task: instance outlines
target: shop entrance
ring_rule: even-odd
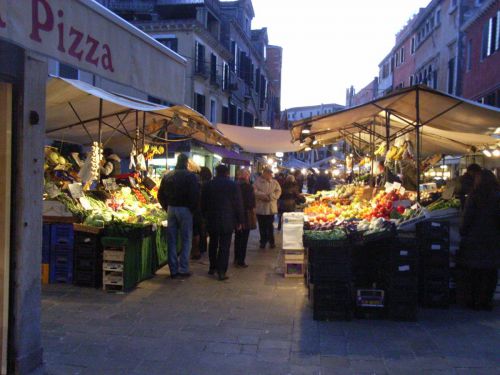
[[[10,200],[11,174],[11,139],[12,117],[12,86],[6,83],[0,82],[0,168],[3,176],[0,180],[0,341],[0,374],[7,374],[7,347],[9,314],[9,284],[10,242],[10,224],[11,204]]]

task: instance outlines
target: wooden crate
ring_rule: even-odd
[[[302,261],[285,261],[284,264],[284,278],[300,277],[304,277],[305,267],[304,262]]]

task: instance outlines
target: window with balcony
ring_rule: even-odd
[[[238,107],[237,110],[237,125],[243,125],[243,113],[242,109]]]
[[[482,40],[482,45],[481,56],[482,60],[490,56],[500,49],[500,21],[499,23],[500,15],[500,11],[498,11],[496,16],[492,17],[485,23],[483,27]]]
[[[201,94],[197,93],[195,93],[194,96],[194,109],[198,112],[203,115],[205,115],[206,112],[205,107],[205,96]]]
[[[222,123],[227,124],[229,123],[229,107],[227,106],[222,106],[222,110],[221,114],[222,118]]]
[[[202,75],[206,75],[205,52],[205,46],[202,44],[196,41],[195,46],[195,73]]]
[[[216,55],[212,53],[211,55],[210,62],[210,84],[215,85],[219,85],[217,73],[217,57]]]
[[[230,73],[229,66],[225,61],[223,64],[222,89],[225,91],[228,90],[230,81]]]
[[[448,84],[447,91],[449,94],[453,94],[454,90],[455,76],[455,59],[453,58],[451,58],[448,63]]]
[[[216,101],[213,99],[211,99],[210,102],[210,122],[214,123],[214,125],[217,121],[216,112]]]
[[[405,60],[404,49],[404,47],[401,47],[400,54],[400,64],[403,64]]]
[[[416,38],[414,35],[411,40],[411,49],[410,49],[412,56],[415,53],[416,49]]]

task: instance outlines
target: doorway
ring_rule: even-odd
[[[11,198],[11,162],[12,128],[12,86],[6,83],[0,82],[0,171],[4,177],[0,179],[0,320],[0,374],[7,374],[7,350],[9,311],[9,276],[10,254],[10,232]]]

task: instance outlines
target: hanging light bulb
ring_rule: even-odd
[[[291,168],[290,170],[293,174],[295,172],[295,168]]]
[[[484,155],[488,157],[492,157],[492,154],[490,150],[486,149],[485,149],[482,151]]]
[[[493,154],[494,157],[500,157],[500,151],[497,147],[497,149],[493,150],[492,154]]]
[[[309,146],[304,149],[307,153],[307,151],[311,151],[312,150],[311,147],[309,147]]]

